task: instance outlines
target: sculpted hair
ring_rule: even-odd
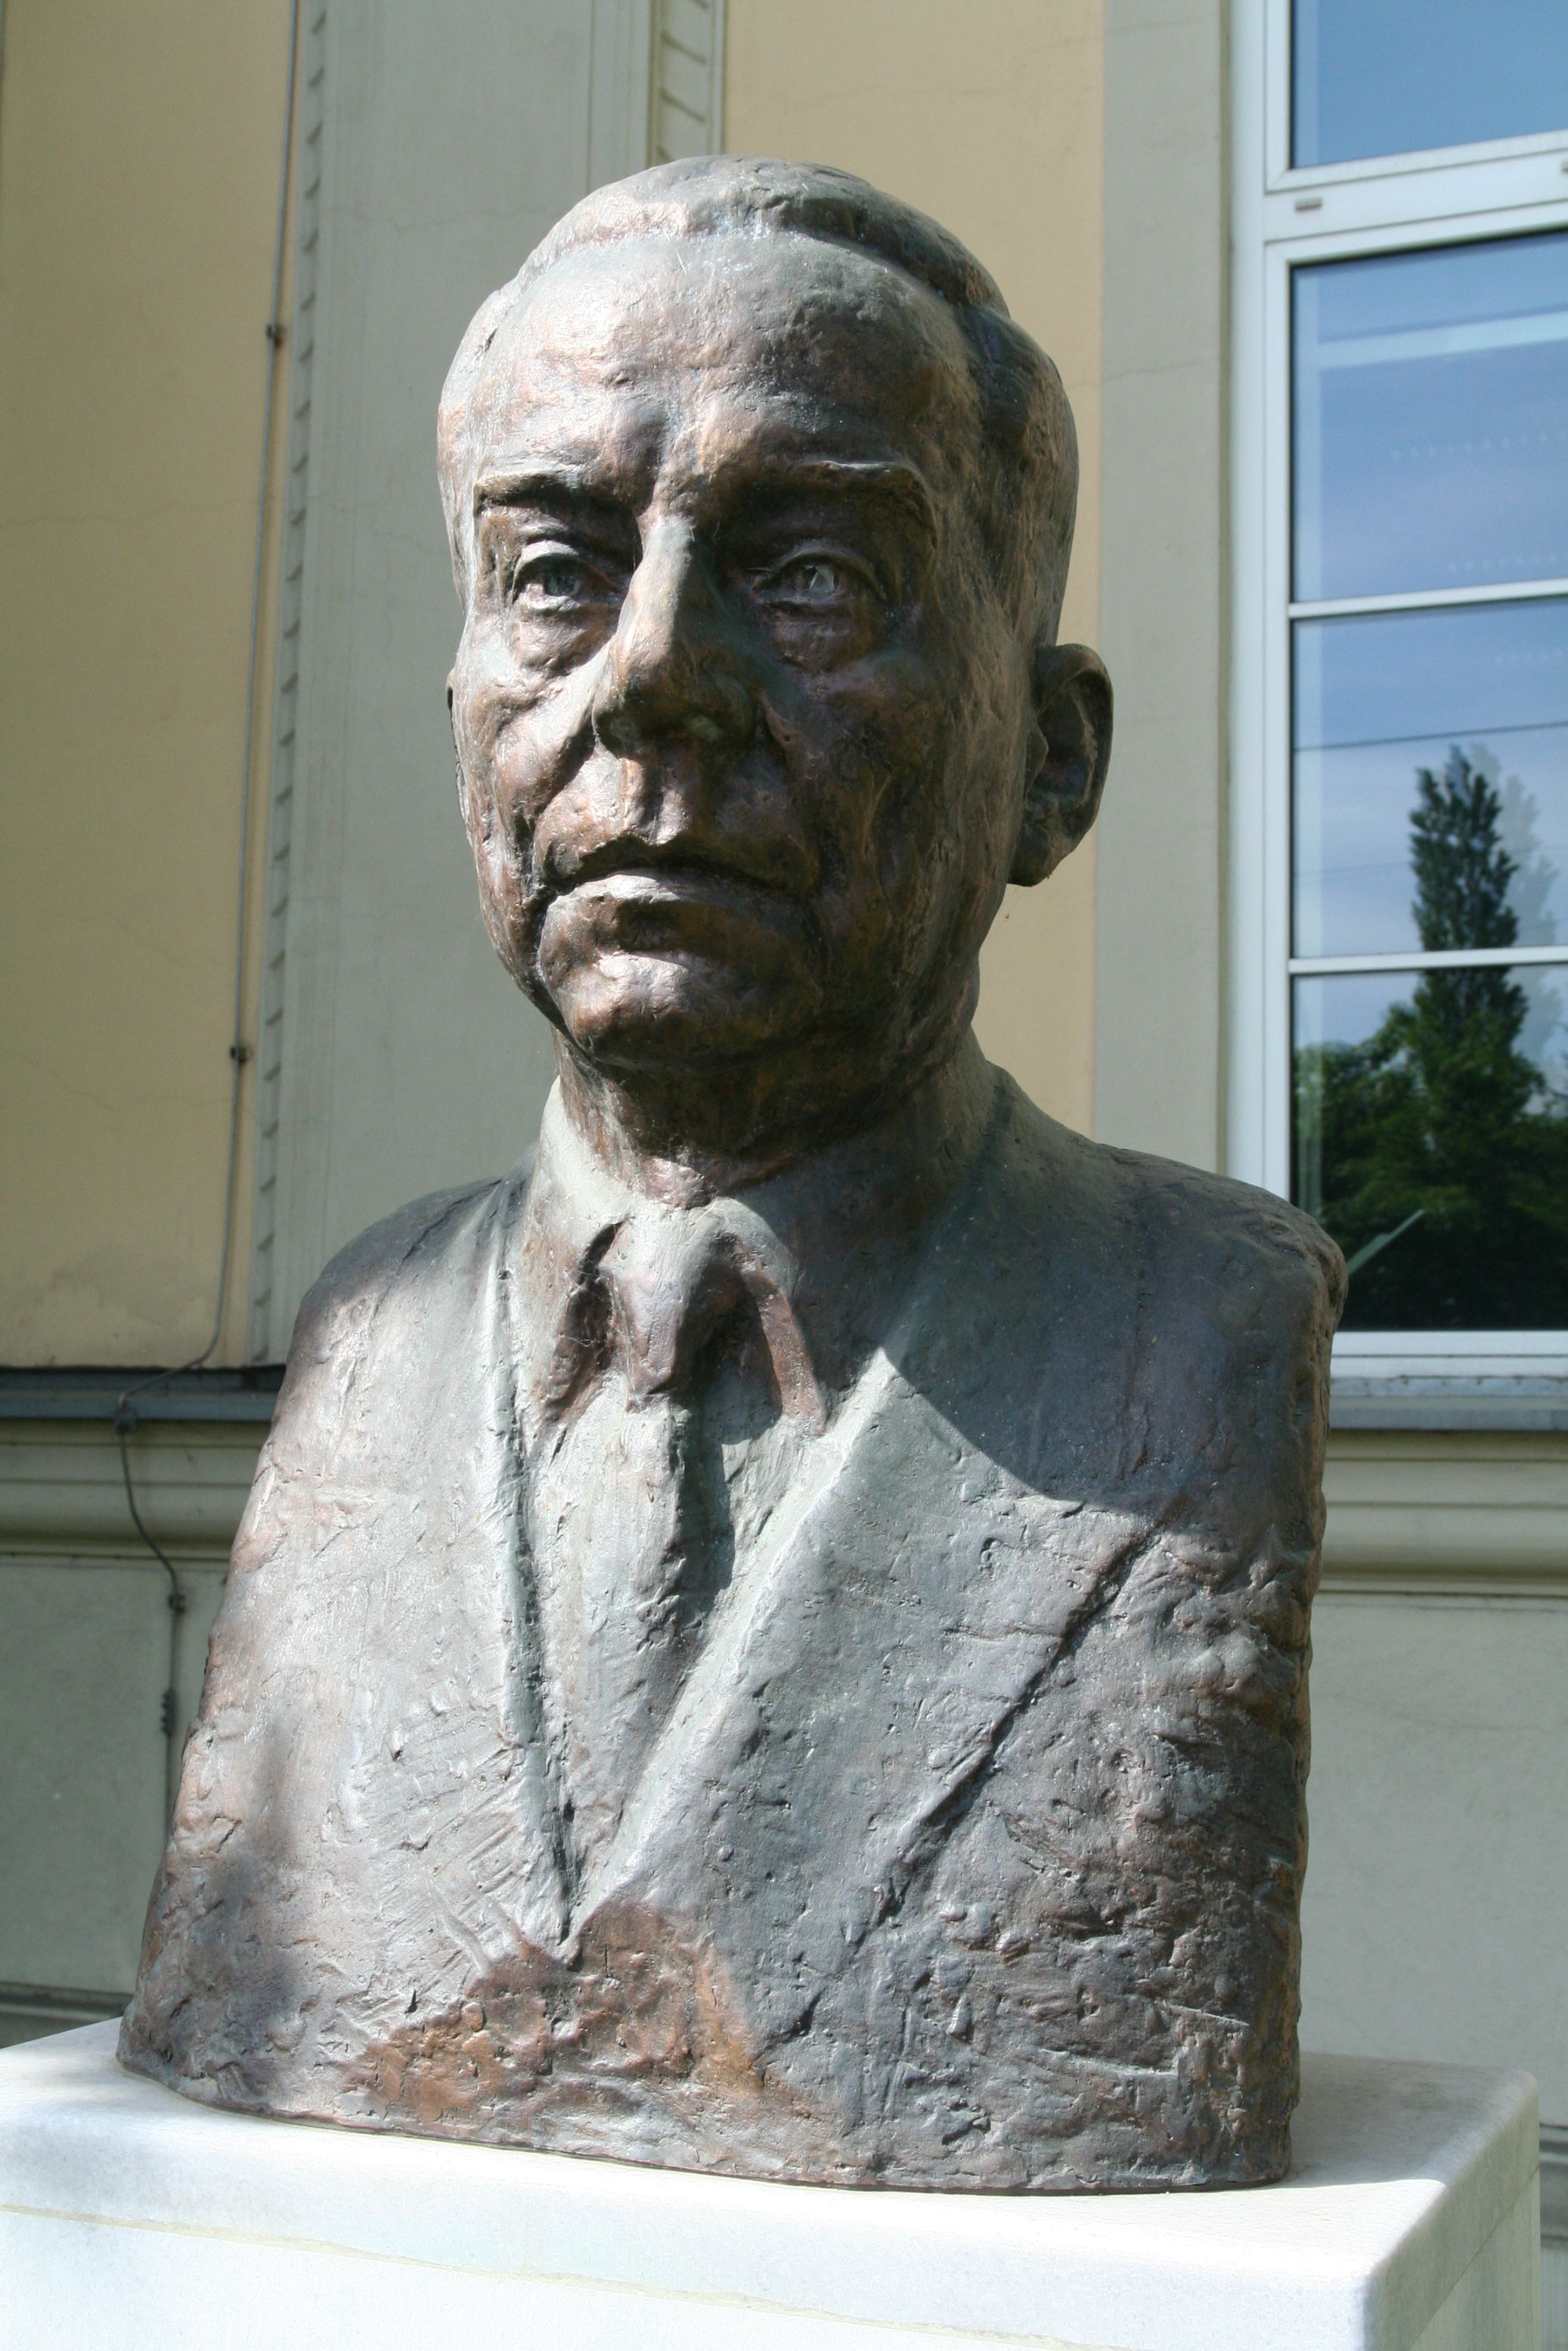
[[[458,590],[466,593],[473,520],[467,510],[474,404],[489,351],[529,286],[571,252],[635,238],[786,233],[858,248],[898,268],[945,302],[961,329],[980,404],[983,526],[1002,590],[1028,630],[1056,626],[1071,546],[1078,475],[1076,436],[1068,402],[1054,363],[1010,318],[995,280],[960,243],[936,222],[853,176],[830,168],[727,156],[688,160],[650,170],[595,192],[565,215],[524,263],[517,277],[483,304],[458,349],[441,396],[438,438],[441,485]]]

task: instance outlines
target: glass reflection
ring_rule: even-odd
[[[1296,598],[1305,601],[1568,577],[1568,233],[1559,233],[1308,266],[1294,272],[1294,577]]]
[[[1295,1194],[1344,1249],[1352,1277],[1345,1328],[1390,1330],[1544,1329],[1568,1324],[1568,1041],[1563,997],[1568,967],[1486,967],[1300,978],[1294,983]],[[1442,769],[1418,768],[1407,815],[1412,924],[1422,949],[1507,948],[1519,943],[1518,862],[1504,841],[1502,795],[1455,746]]]
[[[1294,992],[1296,1197],[1338,1240],[1352,1270],[1344,1328],[1390,1330],[1541,1329],[1568,1326],[1568,1048],[1563,967],[1486,967],[1297,980]]]
[[[1546,131],[1568,126],[1568,14],[1557,0],[1295,0],[1292,15],[1292,161],[1299,167]]]
[[[1298,623],[1295,632],[1293,816],[1294,953],[1304,956],[1398,953],[1417,946],[1546,946],[1568,939],[1568,601],[1551,601]],[[1482,936],[1461,920],[1440,940],[1421,935],[1412,814],[1426,780],[1488,797],[1496,851],[1508,867],[1502,898],[1515,925],[1506,935]]]

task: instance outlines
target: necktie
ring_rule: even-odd
[[[678,1211],[644,1204],[598,1238],[579,1280],[554,1362],[531,1487],[531,1522],[549,1664],[546,1681],[570,1849],[580,1873],[609,1844],[696,1653],[714,1602],[729,1579],[734,1541],[725,1476],[725,1437],[754,1437],[780,1413],[806,1426],[821,1426],[821,1403],[770,1233],[731,1202]]]

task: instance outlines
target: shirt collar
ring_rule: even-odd
[[[649,1201],[603,1165],[570,1122],[558,1086],[552,1088],[542,1119],[536,1160],[508,1273],[518,1369],[524,1395],[540,1409],[559,1381],[561,1335],[587,1307],[601,1258],[632,1217],[700,1217],[725,1221],[790,1304],[817,1381],[830,1394],[851,1384],[904,1294],[931,1228],[974,1161],[992,1111],[997,1077],[971,1040],[954,1063],[872,1128],[796,1160],[777,1174],[693,1209]]]

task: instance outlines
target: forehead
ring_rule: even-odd
[[[476,392],[468,448],[471,467],[536,455],[653,465],[678,454],[689,466],[720,465],[739,449],[801,447],[818,455],[911,456],[936,477],[967,475],[977,444],[978,404],[961,334],[950,311],[935,295],[896,268],[862,253],[789,233],[648,238],[570,253],[528,288],[493,346]]]

